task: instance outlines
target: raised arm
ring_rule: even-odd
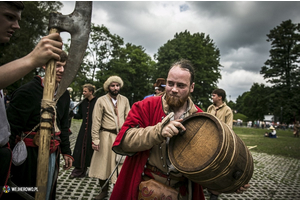
[[[54,33],[47,36],[43,37],[32,52],[25,56],[21,58],[1,66],[0,69],[0,90],[8,86],[18,80],[24,76],[32,70],[36,68],[44,65],[51,59],[59,60],[60,58],[59,54],[61,53],[62,43],[61,37],[58,33]]]

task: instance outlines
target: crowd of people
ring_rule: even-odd
[[[158,78],[154,86],[155,94],[133,104],[131,109],[127,98],[119,93],[124,85],[123,80],[117,75],[109,77],[102,86],[106,94],[98,98],[94,96],[95,88],[91,83],[83,85],[84,100],[78,104],[79,109],[77,113],[69,113],[70,95],[67,89],[57,102],[51,132],[48,174],[46,192],[46,199],[55,199],[60,156],[65,160],[64,169],[68,170],[74,166],[69,179],[86,177],[89,168],[88,176],[99,179],[100,192],[94,199],[103,199],[108,196],[108,182],[114,183],[114,187],[110,199],[114,200],[125,199],[142,199],[144,195],[148,195],[141,186],[148,188],[154,185],[161,185],[166,189],[155,194],[151,197],[156,198],[173,194],[175,199],[205,199],[202,186],[190,180],[175,169],[168,156],[167,150],[169,139],[179,134],[179,130],[186,130],[181,121],[195,113],[204,112],[189,98],[194,89],[195,69],[190,61],[183,59],[171,65],[166,78]],[[53,33],[41,39],[34,50],[24,57],[6,64],[0,67],[0,113],[0,186],[8,185],[8,179],[19,187],[36,187],[38,154],[40,142],[41,101],[42,100],[45,81],[43,77],[38,76],[12,93],[8,107],[5,107],[3,89],[16,81],[37,67],[44,67],[50,59],[56,60],[56,89],[64,75],[64,68],[68,60],[67,54],[62,50],[62,40],[58,33]],[[0,2],[0,43],[8,43],[14,32],[20,28],[18,23],[24,6],[22,2],[14,1],[10,2]],[[225,103],[226,94],[224,90],[218,89],[212,92],[213,104],[206,110],[232,129],[233,115],[231,109]],[[78,135],[73,153],[70,147],[69,135],[70,117],[83,120]],[[20,143],[25,143],[27,156],[22,162],[12,162],[12,149]],[[3,190],[0,195],[0,199],[26,199],[26,197],[13,192],[3,194]],[[250,184],[241,185],[235,192],[241,194],[248,189]],[[211,198],[218,198],[219,192],[207,189],[211,194]],[[35,191],[30,191],[26,194],[35,197]]]
[[[272,126],[277,129],[286,130],[293,130],[295,125],[298,122],[296,122],[289,124],[277,122],[265,120],[266,121],[255,120],[253,121],[251,121],[245,122],[244,126],[246,126],[250,128],[255,128],[268,129]]]

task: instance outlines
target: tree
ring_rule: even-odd
[[[145,49],[141,46],[137,46],[130,43],[127,43],[124,48],[120,49],[119,56],[113,58],[107,63],[107,67],[106,71],[98,71],[97,78],[100,72],[102,74],[106,74],[102,77],[105,81],[110,75],[117,75],[121,77],[124,83],[124,88],[121,89],[121,93],[129,99],[132,105],[135,101],[143,100],[144,96],[148,95],[148,91],[152,89],[150,86],[149,82],[153,77],[155,63],[148,54],[145,53]]]
[[[236,109],[237,113],[240,113],[245,114],[246,111],[245,110],[244,100],[247,95],[249,95],[250,92],[248,91],[246,92],[244,92],[241,96],[240,94],[236,100]]]
[[[266,41],[271,42],[270,59],[267,60],[259,73],[263,74],[265,79],[269,82],[275,84],[275,86],[279,86],[283,85],[287,88],[289,92],[296,77],[299,77],[299,67],[298,63],[300,62],[299,58],[300,54],[300,32],[300,24],[293,24],[291,20],[288,20],[283,22],[278,26],[271,30],[269,34],[267,34],[268,38]]]
[[[0,44],[0,50],[2,54],[0,56],[0,66],[11,61],[22,57],[26,55],[32,51],[42,36],[48,35],[49,13],[53,11],[57,11],[62,5],[62,3],[58,1],[24,1],[25,8],[22,14],[22,18],[19,23],[21,30],[16,31],[16,32],[8,44]],[[7,89],[11,92],[23,84],[29,81],[36,75],[40,74],[40,69],[35,69],[30,73],[20,80],[11,85]]]
[[[92,24],[91,32],[90,36],[90,40],[87,51],[88,51],[88,54],[85,60],[87,64],[90,68],[91,69],[87,71],[91,71],[90,77],[92,81],[94,81],[96,74],[96,69],[100,71],[100,73],[106,70],[107,68],[107,64],[110,60],[111,59],[119,57],[120,50],[124,43],[123,39],[119,36],[115,34],[111,34],[108,29],[103,25],[99,26],[99,25]],[[98,75],[98,81],[100,80]]]
[[[107,27],[103,25],[100,26],[92,23],[91,27],[91,31],[88,45],[85,56],[81,65],[81,67],[71,85],[69,86],[73,88],[72,98],[75,100],[75,97],[80,97],[82,93],[82,86],[87,83],[95,85],[97,89],[102,87],[104,82],[108,77],[106,76],[107,70],[107,65],[110,60],[116,58],[120,57],[121,48],[124,44],[123,39],[119,36],[115,34],[110,33]],[[97,93],[97,96],[103,95],[104,93],[103,89]]]
[[[124,86],[121,90],[121,94],[127,97],[131,103],[143,99],[148,93],[151,90],[149,82],[152,79],[154,70],[155,63],[150,56],[145,53],[145,49],[141,46],[137,46],[130,43],[124,45],[124,41],[120,36],[113,34],[103,25],[99,26],[99,25],[92,24],[91,32],[88,47],[83,62],[79,71],[71,85],[73,89],[72,95],[73,101],[76,97],[80,97],[82,93],[82,86],[86,83],[94,84],[96,88],[101,88],[109,76],[115,75],[120,76],[123,80]],[[102,89],[97,94],[97,96],[105,95],[105,91]]]
[[[299,90],[299,83],[300,71],[299,67],[300,45],[300,23],[293,24],[291,20],[286,20],[288,21],[283,21],[280,25],[271,30],[267,37],[268,37],[267,41],[271,43],[270,58],[265,62],[265,66],[262,67],[260,72],[264,77],[269,82],[273,84],[273,90],[276,95],[276,107],[280,109],[275,110],[275,114],[279,116],[283,115],[282,121],[290,122],[289,120],[293,118],[295,112],[299,118],[300,111],[300,107],[297,102],[300,97]],[[281,113],[284,107],[284,114]]]
[[[160,77],[165,78],[167,77],[167,73],[172,63],[181,59],[186,59],[190,60],[193,64],[196,72],[195,75],[195,88],[192,97],[195,103],[199,106],[204,109],[208,107],[211,103],[209,100],[211,93],[217,86],[218,79],[221,78],[220,69],[221,66],[219,62],[220,60],[220,54],[219,50],[215,45],[212,39],[211,40],[208,34],[206,37],[204,33],[196,33],[192,35],[188,30],[175,34],[174,39],[168,40],[166,44],[159,48],[157,54],[155,54],[154,58],[157,59],[156,78]]]
[[[236,110],[236,103],[231,100],[230,101],[226,103],[233,111]]]
[[[274,94],[272,93],[272,89],[269,87],[267,87],[263,84],[254,83],[251,88],[249,93],[248,94],[244,96],[243,103],[243,110],[242,108],[243,114],[244,114],[251,120],[263,120],[265,115],[269,113],[273,113],[275,109],[276,105],[276,98],[274,98]]]

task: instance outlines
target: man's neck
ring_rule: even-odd
[[[216,107],[218,107],[222,105],[223,103],[224,102],[220,101],[216,103],[215,106]]]
[[[184,105],[178,108],[172,108],[172,109],[174,112],[174,118],[175,120],[180,118],[181,115],[185,112],[186,112],[187,108],[187,101]]]
[[[90,96],[86,98],[90,101],[95,97],[93,95],[90,95]]]

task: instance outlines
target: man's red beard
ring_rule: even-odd
[[[166,101],[168,105],[172,108],[178,108],[182,107],[187,100],[189,96],[190,93],[187,95],[183,97],[178,97],[172,96],[167,93],[166,94]]]

